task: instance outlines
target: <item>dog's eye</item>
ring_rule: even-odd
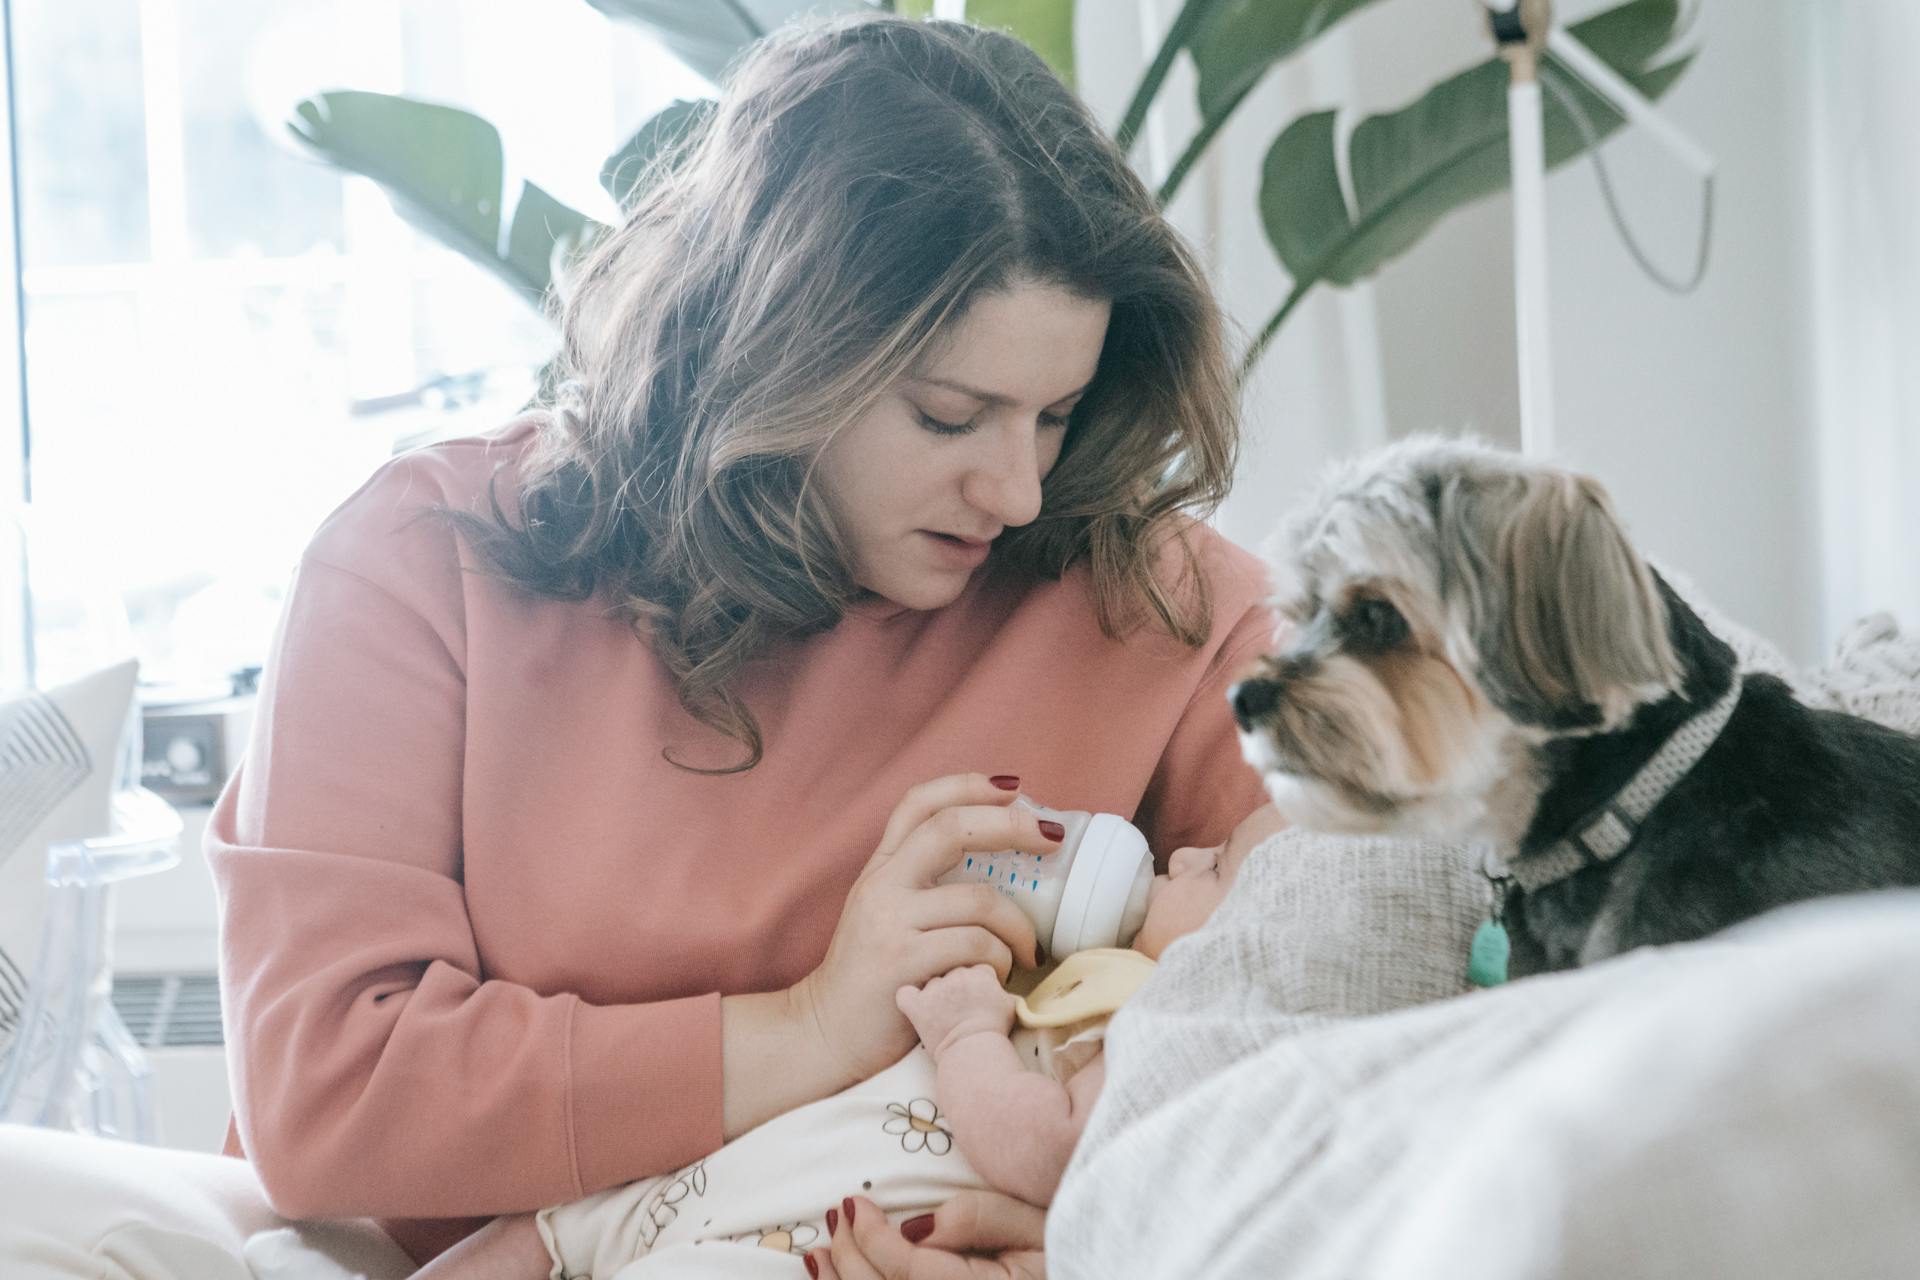
[[[1375,597],[1367,597],[1355,601],[1349,608],[1342,622],[1342,638],[1349,647],[1368,652],[1383,652],[1397,647],[1408,638],[1411,629],[1398,609],[1386,600]]]

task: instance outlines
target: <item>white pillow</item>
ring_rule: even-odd
[[[112,825],[110,803],[134,699],[138,662],[128,660],[51,690],[26,690],[0,702],[0,1058],[13,1038],[37,953],[47,903],[46,858],[50,843],[108,834]]]

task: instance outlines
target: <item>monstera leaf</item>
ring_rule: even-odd
[[[529,181],[510,194],[504,191],[504,167],[499,133],[488,121],[463,110],[380,93],[336,90],[299,102],[288,125],[293,137],[323,160],[378,182],[403,218],[491,271],[537,308],[551,282],[556,259],[599,234],[600,225]]]
[[[593,7],[613,18],[634,21],[650,29],[673,54],[710,81],[718,81],[722,71],[742,48],[796,17],[874,8],[864,0],[587,0]]]
[[[674,145],[709,115],[716,104],[710,98],[696,101],[677,100],[650,119],[629,141],[603,162],[599,178],[600,184],[623,210],[630,207],[643,182],[653,171],[653,161],[661,151]]]
[[[1347,16],[1375,0],[1230,0],[1211,5],[1190,46],[1197,75],[1197,100],[1202,118],[1213,119],[1228,116],[1272,67],[1310,43]]]
[[[1271,68],[1306,46],[1349,14],[1375,0],[1188,0],[1170,27],[1155,58],[1147,70],[1115,133],[1122,148],[1130,148],[1151,104],[1179,51],[1188,51],[1195,65],[1200,126],[1162,183],[1158,198],[1163,205],[1170,201],[1188,173],[1235,110]]]
[[[979,26],[1009,31],[1037,52],[1063,81],[1071,86],[1075,83],[1075,59],[1073,38],[1074,18],[1074,0],[966,0],[963,14],[967,21]],[[934,0],[900,0],[895,9],[902,15],[921,18],[932,17],[935,7]]]
[[[1294,280],[1289,295],[1255,341],[1242,366],[1248,368],[1302,297],[1317,283],[1353,284],[1412,246],[1448,213],[1505,188],[1509,182],[1507,66],[1496,58],[1439,84],[1406,109],[1362,120],[1347,143],[1352,206],[1339,183],[1334,111],[1305,115],[1284,129],[1269,151],[1263,167],[1260,208],[1266,235]],[[1633,0],[1569,28],[1570,32],[1650,99],[1661,96],[1683,72],[1691,57],[1662,58],[1679,17],[1679,0]],[[1578,155],[1587,143],[1555,91],[1543,94],[1546,162],[1553,167]],[[1599,139],[1624,122],[1610,106],[1549,58],[1542,74],[1576,103]]]
[[[1315,112],[1288,125],[1266,155],[1259,209],[1270,241],[1294,278],[1293,288],[1246,356],[1249,367],[1303,296],[1321,280],[1343,285],[1363,278],[1415,242],[1449,211],[1506,186],[1505,67],[1492,59],[1435,87],[1409,108],[1362,121],[1347,145],[1353,193],[1351,208],[1339,182],[1333,112]],[[372,93],[334,92],[301,102],[288,126],[320,158],[378,181],[407,220],[480,263],[538,308],[563,258],[599,234],[600,226],[530,182],[505,192],[499,135],[486,121],[458,109]],[[1184,51],[1194,63],[1201,125],[1159,190],[1166,202],[1221,128],[1268,71],[1373,0],[1185,0],[1116,131],[1122,146],[1130,144],[1174,61]],[[931,17],[933,0],[587,0],[607,15],[647,27],[694,70],[714,80],[747,44],[800,15],[878,8]],[[1571,30],[1650,97],[1663,93],[1684,70],[1687,58],[1661,58],[1679,18],[1679,0],[1632,0]],[[964,0],[963,15],[974,23],[1007,29],[1036,49],[1070,83],[1074,72],[1074,0]],[[600,183],[623,209],[631,206],[656,157],[699,124],[713,103],[681,101],[649,121],[601,165]],[[1561,104],[1549,95],[1546,119],[1548,162],[1561,164],[1585,145]],[[1617,114],[1549,61],[1543,73],[1577,99],[1602,137],[1620,125]]]

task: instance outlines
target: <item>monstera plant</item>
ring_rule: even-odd
[[[1258,200],[1265,234],[1293,282],[1242,359],[1246,370],[1307,293],[1320,283],[1351,286],[1411,247],[1447,214],[1508,185],[1506,66],[1492,56],[1428,88],[1407,107],[1361,120],[1342,144],[1332,108],[1305,114],[1282,128],[1265,156]],[[537,308],[570,258],[605,228],[530,181],[508,192],[499,133],[486,120],[463,110],[385,94],[340,89],[300,102],[287,125],[300,143],[325,161],[378,182],[403,217],[484,267]],[[1115,133],[1128,151],[1177,58],[1194,64],[1199,126],[1158,188],[1160,202],[1168,203],[1226,122],[1267,73],[1373,0],[1186,0],[1145,70]],[[915,17],[930,17],[934,0],[584,0],[611,17],[644,25],[678,58],[713,82],[741,49],[798,15],[880,8]],[[1691,58],[1671,51],[1681,14],[1680,0],[1627,0],[1568,29],[1645,95],[1658,99],[1681,75]],[[1074,76],[1074,0],[965,0],[968,20],[1007,29],[1026,41],[1071,84]],[[1563,163],[1622,124],[1619,114],[1548,56],[1542,74],[1560,91],[1546,96],[1547,163]],[[656,151],[699,119],[707,103],[679,101],[642,125],[601,167],[600,183],[623,208]],[[1351,191],[1339,179],[1343,144]],[[1569,102],[1586,118],[1584,131],[1567,108]]]

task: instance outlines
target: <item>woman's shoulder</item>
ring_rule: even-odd
[[[1158,549],[1154,572],[1164,591],[1191,618],[1203,611],[1209,622],[1207,639],[1198,647],[1207,652],[1233,640],[1237,632],[1266,617],[1270,588],[1266,569],[1256,556],[1197,518],[1180,524]]]
[[[517,515],[517,486],[520,467],[538,436],[540,417],[530,413],[516,418],[494,431],[440,441],[397,455],[379,466],[321,522],[306,548],[305,557],[379,581],[395,570],[418,569],[424,560],[457,566],[459,544],[451,527],[433,513],[445,508],[491,519],[494,500],[510,515]]]
[[[1198,616],[1203,602],[1208,624],[1205,637],[1193,645],[1176,638],[1143,612],[1122,619],[1118,634],[1107,633],[1101,623],[1100,602],[1091,565],[1085,559],[1075,563],[1059,580],[1048,582],[1014,581],[1005,587],[1019,601],[1015,611],[1029,619],[1046,618],[1057,643],[1071,642],[1075,651],[1084,654],[1106,651],[1159,661],[1168,657],[1204,664],[1224,647],[1243,647],[1247,636],[1270,631],[1268,579],[1263,564],[1252,554],[1201,521],[1191,521],[1174,529],[1157,550],[1152,569],[1159,589],[1178,613],[1190,620]]]
[[[1251,610],[1264,609],[1272,590],[1266,568],[1259,558],[1202,521],[1192,521],[1180,531],[1191,559],[1185,561],[1179,547],[1171,543],[1162,550],[1161,572],[1178,575],[1184,564],[1191,564],[1210,593],[1217,633],[1230,629]]]

